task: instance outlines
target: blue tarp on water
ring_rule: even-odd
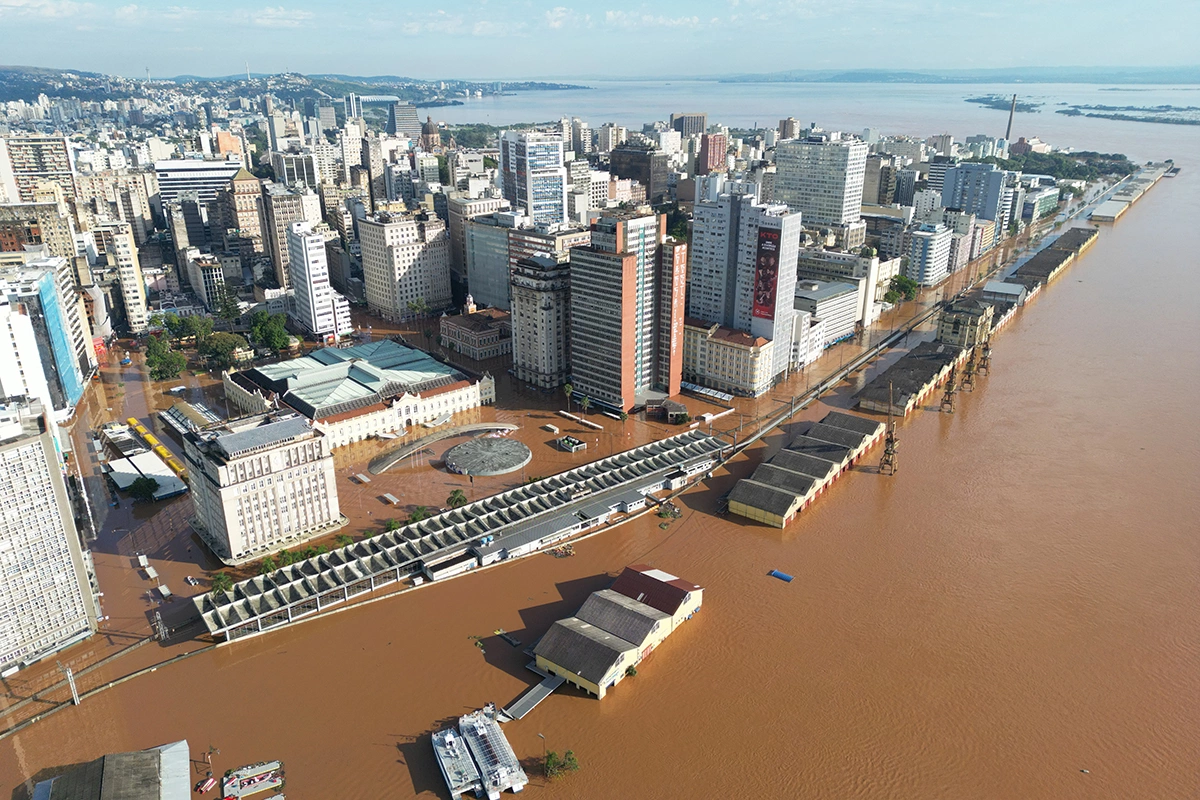
[[[771,570],[768,575],[779,579],[786,582],[791,582],[794,578],[790,575],[777,570]]]

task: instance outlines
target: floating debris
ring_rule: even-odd
[[[782,581],[791,583],[794,579],[793,576],[782,572],[778,570],[771,570],[768,574],[769,576],[774,577]]]

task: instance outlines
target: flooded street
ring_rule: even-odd
[[[531,771],[530,794],[554,798],[789,796],[807,798],[1183,798],[1200,786],[1200,435],[1192,405],[1200,393],[1196,215],[1200,204],[1195,163],[1181,161],[1185,172],[1156,186],[1007,326],[994,341],[991,373],[948,414],[936,412],[936,396],[900,426],[899,474],[876,475],[877,449],[783,532],[712,512],[718,498],[784,440],[778,431],[682,498],[683,516],[663,531],[651,516],[576,543],[574,558],[535,556],[209,651],[110,689],[0,742],[0,797],[24,797],[23,781],[44,771],[116,752],[187,738],[195,758],[212,744],[215,770],[278,757],[286,763],[289,799],[445,797],[428,733],[490,700],[505,706],[536,680],[521,652],[490,633],[501,626],[527,645],[630,563],[647,562],[706,587],[704,608],[601,702],[563,688],[524,719],[503,727],[519,758],[539,760],[543,748],[576,751],[582,770],[549,786]],[[402,502],[436,505],[463,480],[416,465],[361,487],[338,482],[353,534],[389,512],[374,496],[404,491]],[[533,447],[552,437],[539,430],[563,399],[552,396],[518,436]],[[119,604],[132,632],[148,626],[133,583]],[[130,547],[106,541],[97,565],[127,569]],[[176,574],[200,570],[200,555],[175,551]],[[844,386],[805,419],[851,402]],[[482,495],[521,481],[518,472],[475,487]],[[527,414],[501,408],[479,411],[487,422]],[[365,450],[337,464],[340,478],[370,455]],[[123,501],[127,528],[153,533]],[[797,577],[788,585],[765,575],[775,567]],[[183,498],[167,510],[186,517]],[[470,637],[485,636],[482,654]]]

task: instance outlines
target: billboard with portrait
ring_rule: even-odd
[[[780,231],[769,229],[760,229],[757,244],[754,280],[752,315],[757,318],[773,320],[775,316],[776,298],[779,265]]]

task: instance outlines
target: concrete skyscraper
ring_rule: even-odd
[[[342,295],[332,289],[329,278],[324,236],[315,232],[312,222],[295,222],[288,226],[287,237],[289,252],[289,283],[295,295],[288,315],[308,334],[335,339],[352,332],[352,326],[348,302]]]
[[[777,173],[775,184],[775,199],[787,205],[789,209],[802,214],[805,224],[811,228],[820,226],[843,227],[860,221],[864,179],[868,145],[858,140],[838,140],[818,135],[802,139],[782,141],[777,145],[776,157]]]
[[[39,400],[20,398],[0,406],[0,481],[7,489],[0,496],[0,674],[6,675],[89,637],[96,629],[98,613],[89,554],[82,549],[63,475],[63,468],[49,420]]]
[[[74,167],[66,138],[61,136],[20,135],[0,137],[0,203],[34,202],[34,191],[39,184],[46,181],[54,182],[60,186],[69,202],[73,202],[75,196]]]
[[[393,321],[409,317],[409,303],[422,302],[432,310],[444,309],[452,303],[449,264],[449,241],[444,223],[436,217],[418,217],[380,212],[359,221],[359,229],[366,299],[370,311]]]
[[[550,133],[505,131],[500,136],[500,165],[504,196],[516,210],[522,211],[536,224],[558,224],[566,221],[567,172],[563,160],[563,143],[561,135]]]
[[[678,393],[682,366],[682,327],[686,281],[687,246],[665,238],[665,215],[626,213],[605,215],[592,225],[590,245],[570,249],[571,278],[570,323],[571,380],[578,397],[586,396],[599,405],[626,411],[656,394],[664,397]]]
[[[771,380],[786,372],[789,366],[793,333],[793,297],[797,274],[796,267],[802,229],[802,217],[782,204],[758,203],[754,183],[734,186],[715,201],[696,203],[690,257],[690,288],[688,316],[696,320],[761,337],[772,343],[769,369],[761,371],[765,380]]]

